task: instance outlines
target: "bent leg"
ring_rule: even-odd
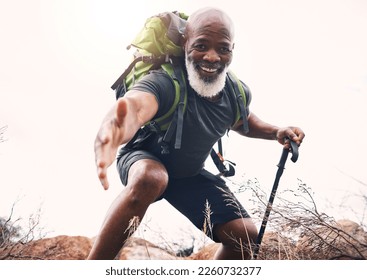
[[[214,259],[228,259],[232,260],[239,259],[249,259],[252,257],[252,253],[257,236],[257,229],[251,218],[240,218],[228,222],[215,227],[215,233],[222,243],[215,254]]]
[[[140,222],[151,202],[152,203],[163,193],[167,186],[168,182],[168,175],[164,166],[160,163],[154,160],[148,159],[143,159],[134,163],[129,170],[129,179],[126,187],[114,201],[107,213],[105,220],[90,252],[88,259],[113,259],[117,254],[130,234],[129,229],[129,224],[132,219],[137,216]]]
[[[256,242],[257,234],[257,230],[249,215],[238,200],[225,183],[217,177],[205,171],[193,177],[178,179],[170,178],[169,186],[164,194],[164,198],[173,206],[190,220],[198,229],[203,230],[213,241],[223,243],[214,258],[217,259],[247,259],[251,257],[251,246]]]

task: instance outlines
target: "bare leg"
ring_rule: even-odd
[[[236,219],[216,227],[216,233],[218,237],[222,243],[215,254],[214,259],[227,259],[231,260],[240,259],[250,259],[252,255],[251,252],[253,248],[252,247],[256,240],[257,236],[257,230],[255,226],[250,218],[245,218],[243,219]]]
[[[114,259],[116,255],[122,247],[124,243],[129,236],[129,231],[128,229],[130,220],[137,216],[141,220],[150,204],[154,202],[164,191],[168,183],[168,176],[166,170],[163,165],[153,160],[146,159],[135,162],[131,167],[129,173],[129,178],[127,186],[115,200],[112,204],[107,214],[98,236],[87,259]]]

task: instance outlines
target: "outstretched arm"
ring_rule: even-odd
[[[139,91],[129,91],[124,97],[119,99],[107,114],[102,122],[94,143],[95,159],[99,179],[104,189],[108,189],[109,185],[107,178],[107,168],[112,164],[115,159],[119,146],[128,142],[133,137],[140,127],[153,118],[158,109],[158,103],[154,95]]]
[[[286,140],[285,141],[286,137],[294,141],[299,145],[301,144],[303,139],[305,135],[301,128],[291,126],[287,127],[278,127],[265,122],[258,117],[252,112],[251,112],[248,118],[249,132],[245,135],[242,125],[244,121],[240,120],[234,125],[232,129],[240,134],[248,137],[266,139],[273,140],[277,140],[280,144],[285,145],[285,148],[289,148],[288,144]]]

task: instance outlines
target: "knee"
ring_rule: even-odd
[[[244,219],[240,219],[234,220],[228,223],[218,227],[217,235],[223,244],[224,245],[233,246],[231,245],[239,243],[245,244],[248,246],[252,246],[256,241],[258,233],[256,226],[250,218],[246,218]]]
[[[222,244],[216,253],[214,259],[250,259],[256,242],[257,236],[257,229],[255,225],[249,217],[244,219],[238,219],[219,226],[217,230],[217,234]]]
[[[168,175],[166,170],[164,166],[160,163],[150,160],[145,160],[140,162],[133,168],[129,174],[129,179],[128,186],[131,191],[132,197],[138,200],[140,196],[158,198],[165,190],[168,184]]]
[[[249,220],[245,222],[246,239],[248,240],[248,243],[253,244],[255,243],[258,235],[258,232],[256,227],[254,223],[249,218]]]

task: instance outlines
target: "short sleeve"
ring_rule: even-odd
[[[159,105],[157,114],[154,118],[160,117],[166,113],[171,107],[174,101],[175,95],[175,88],[172,79],[165,72],[161,71],[152,71],[146,75],[135,84],[132,89],[141,91],[153,94],[156,98]]]

